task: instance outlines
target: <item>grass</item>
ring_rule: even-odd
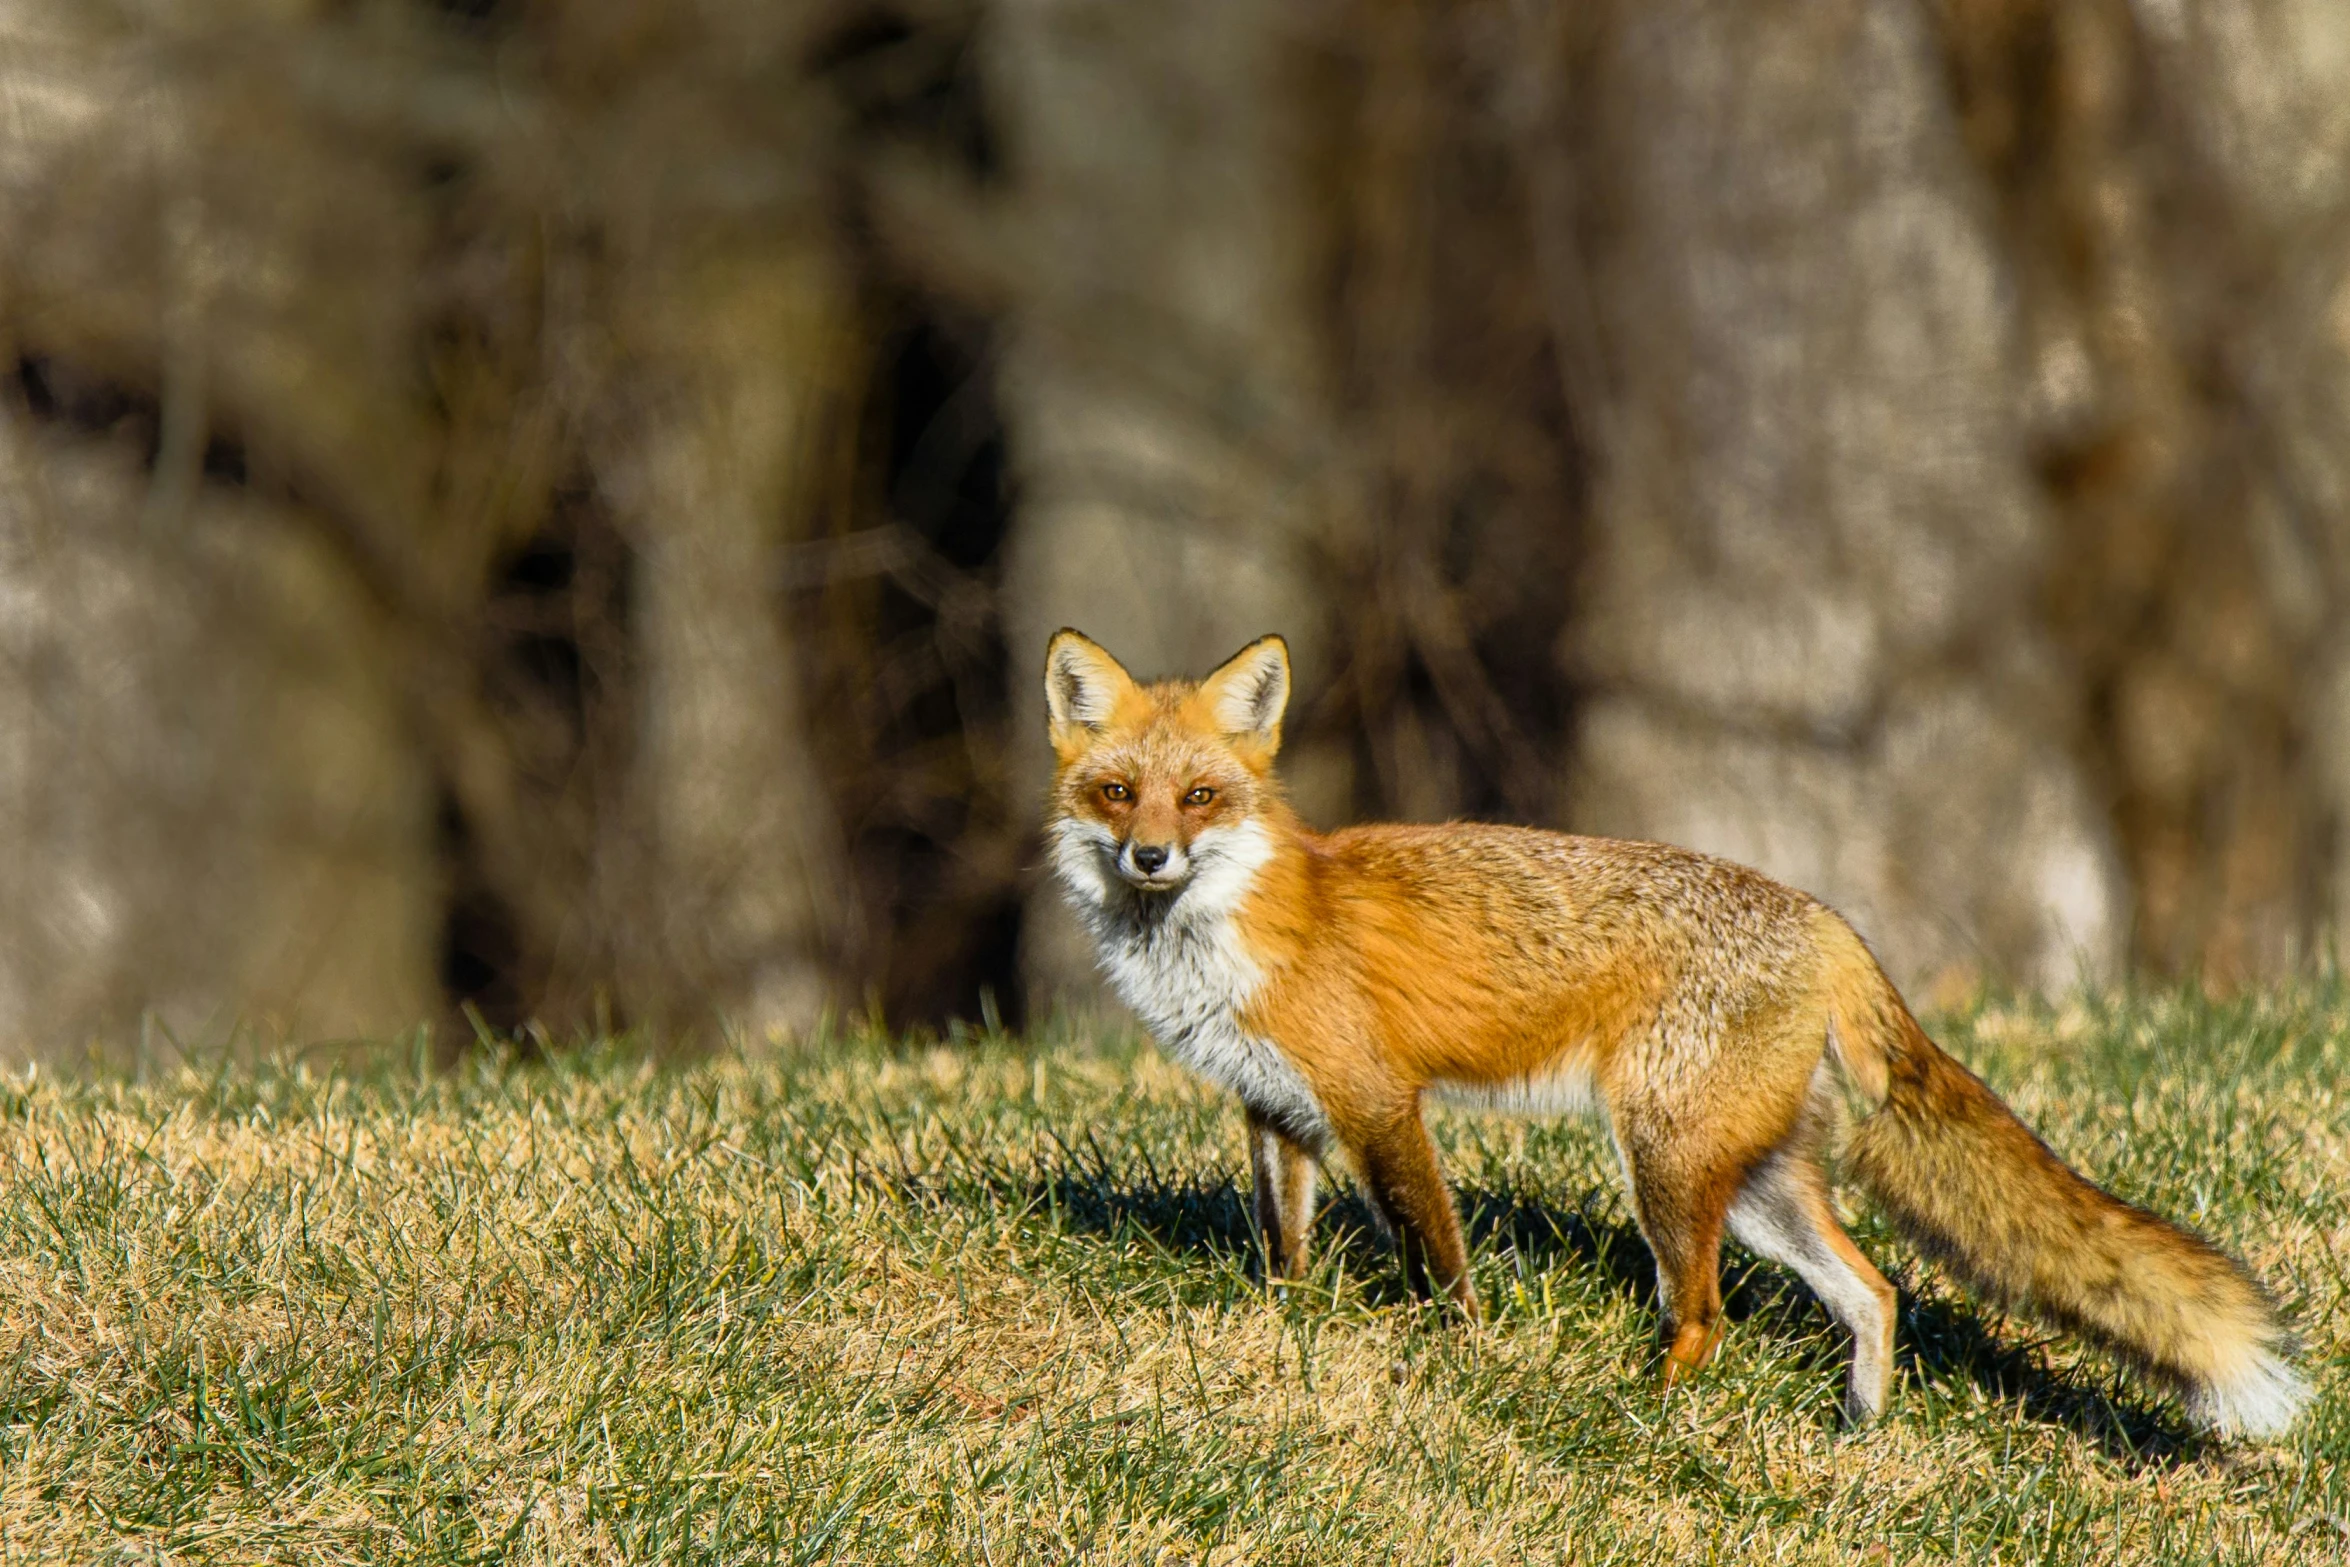
[[[2286,1445],[2210,1445],[2103,1360],[1966,1301],[1866,1217],[1855,1232],[1904,1287],[1900,1374],[1891,1417],[1858,1436],[1835,1426],[1844,1344],[1799,1285],[1733,1251],[1730,1337],[1694,1391],[1658,1391],[1649,1263],[1590,1130],[1448,1117],[1438,1128],[1472,1228],[1489,1325],[1470,1331],[1408,1301],[1358,1202],[1341,1195],[1322,1222],[1316,1278],[1274,1302],[1254,1282],[1237,1109],[1131,1041],[849,1043],[803,1059],[650,1068],[609,1047],[557,1062],[339,1074],[289,1064],[86,1081],[0,1081],[0,1561],[1410,1562],[2326,1562],[2350,1551],[2350,994],[2322,990],[2225,1005],[2183,995],[1976,1010],[1939,1028],[2068,1155],[2120,1191],[2201,1227],[2254,1262],[2304,1330],[2321,1399]]]

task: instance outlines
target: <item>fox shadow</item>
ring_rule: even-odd
[[[2213,1440],[2139,1397],[2048,1368],[2027,1328],[1995,1310],[1919,1290],[1890,1268],[1900,1299],[1896,1357],[1913,1389],[1925,1384],[1952,1392],[1968,1384],[2036,1421],[2065,1428],[2131,1471],[2165,1468],[2199,1460],[2215,1451]],[[1065,1162],[1038,1175],[1028,1196],[1073,1233],[1146,1241],[1167,1253],[1217,1265],[1224,1276],[1262,1281],[1263,1267],[1247,1190],[1228,1176],[1162,1173],[1146,1160],[1139,1167],[1115,1165],[1097,1151],[1064,1150]],[[1462,1186],[1454,1191],[1477,1274],[1491,1278],[1495,1263],[1530,1274],[1568,1267],[1594,1274],[1625,1298],[1653,1311],[1657,1293],[1654,1260],[1636,1228],[1606,1212],[1596,1190],[1568,1205],[1511,1187]],[[1313,1245],[1318,1259],[1334,1259],[1372,1305],[1416,1304],[1382,1223],[1358,1190],[1342,1187],[1317,1215]],[[1726,1245],[1723,1277],[1724,1317],[1755,1332],[1797,1337],[1831,1325],[1824,1306],[1792,1273]],[[1833,1374],[1842,1376],[1846,1339],[1834,1328]]]

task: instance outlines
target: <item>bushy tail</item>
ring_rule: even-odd
[[[1835,1052],[1848,1075],[1879,1106],[1858,1124],[1847,1150],[1846,1167],[1912,1241],[1990,1297],[2022,1307],[2099,1344],[2177,1392],[2191,1415],[2224,1435],[2274,1436],[2285,1431],[2310,1396],[2309,1386],[2286,1359],[2292,1343],[2262,1289],[2236,1260],[2166,1220],[2104,1192],[2065,1165],[1976,1076],[1932,1044],[1857,937],[1836,920],[1850,951],[1832,951],[1831,1001]]]

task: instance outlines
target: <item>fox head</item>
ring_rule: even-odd
[[[1271,851],[1267,811],[1281,799],[1271,772],[1291,685],[1286,644],[1278,635],[1253,641],[1200,682],[1138,683],[1104,648],[1072,629],[1054,635],[1046,654],[1046,705],[1056,767],[1047,818],[1056,869],[1079,904],[1097,910],[1148,904],[1221,902],[1242,889]]]

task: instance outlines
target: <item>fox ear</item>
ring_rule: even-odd
[[[1135,687],[1131,676],[1108,652],[1076,630],[1064,628],[1052,638],[1047,648],[1045,688],[1050,730],[1056,745],[1079,729],[1096,727],[1108,721],[1123,697]]]
[[[1270,634],[1246,646],[1202,681],[1199,692],[1220,731],[1230,736],[1252,739],[1277,748],[1291,685],[1288,652],[1284,638]]]

